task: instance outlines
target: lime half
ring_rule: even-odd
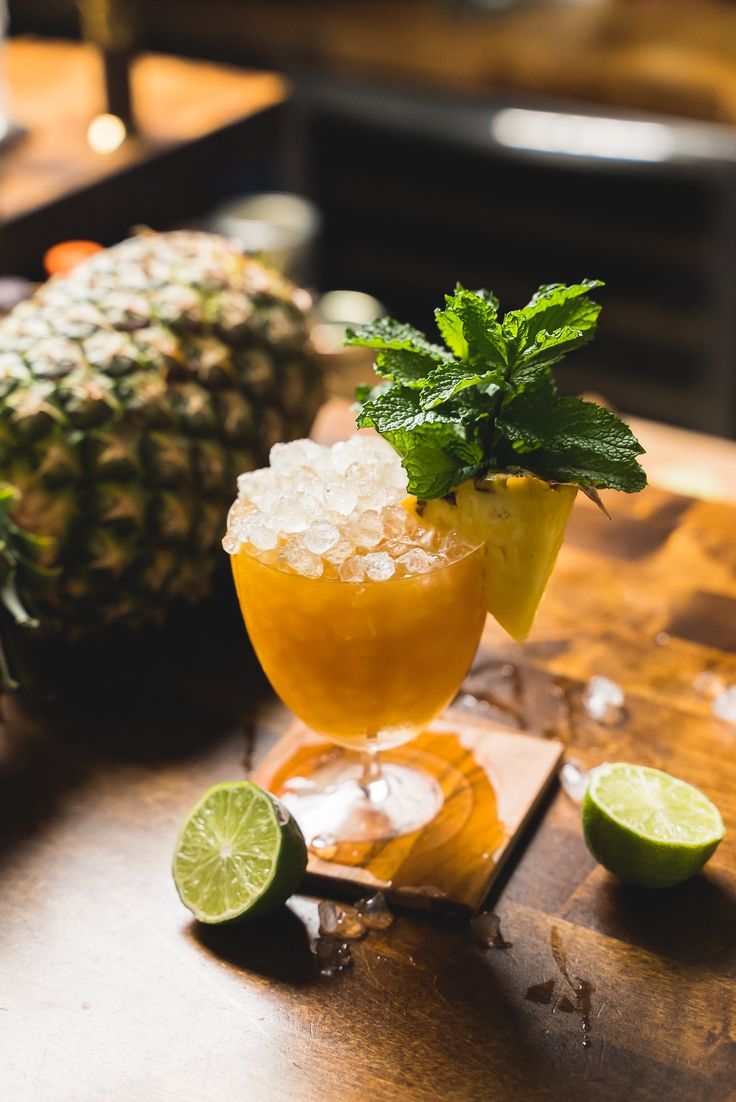
[[[208,790],[192,810],[182,828],[174,851],[172,872],[181,901],[201,922],[215,924],[264,915],[280,906],[301,884],[307,864],[307,849],[300,829],[287,810],[268,793],[250,781],[217,784]]]
[[[606,763],[593,771],[582,805],[583,834],[590,852],[608,871],[631,883],[649,887],[668,887],[684,881],[699,871],[713,854],[724,834],[724,826],[719,811],[711,801],[696,788],[657,769],[625,763]]]

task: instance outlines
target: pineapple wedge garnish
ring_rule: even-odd
[[[515,640],[521,642],[527,637],[562,543],[567,522],[578,488],[575,484],[546,482],[532,475],[494,473],[464,483],[446,497],[427,501],[416,500],[413,507],[425,523],[442,530],[457,529],[471,541],[486,544],[486,607],[497,621]]]

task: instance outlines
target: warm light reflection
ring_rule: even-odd
[[[127,136],[127,130],[122,119],[115,115],[104,113],[97,116],[90,122],[87,132],[87,141],[94,152],[101,154],[110,154],[119,148]]]
[[[665,124],[654,122],[558,113],[549,111],[510,108],[499,111],[491,120],[491,132],[498,142],[508,147],[568,156],[655,162],[666,161],[673,153],[673,143],[671,131]]]

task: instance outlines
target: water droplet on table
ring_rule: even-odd
[[[470,930],[474,943],[481,948],[510,949],[514,943],[506,941],[502,934],[499,916],[492,912],[481,912],[470,921]]]

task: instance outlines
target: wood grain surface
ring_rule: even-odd
[[[487,905],[498,913],[507,949],[479,948],[462,919],[401,910],[393,927],[355,944],[352,969],[332,977],[319,975],[309,945],[317,925],[315,897],[297,897],[271,919],[245,929],[200,929],[181,907],[170,879],[169,861],[180,820],[208,783],[247,775],[284,728],[287,717],[268,691],[247,646],[228,586],[196,614],[177,613],[166,630],[50,652],[45,659],[58,696],[42,709],[15,699],[4,701],[0,774],[0,1097],[19,1102],[162,1102],[236,1097],[261,1102],[374,1099],[378,1102],[495,1099],[721,1102],[736,1099],[736,729],[712,716],[710,700],[692,686],[704,669],[736,683],[736,508],[650,489],[638,498],[609,495],[610,523],[580,502],[535,629],[524,648],[510,643],[489,623],[475,666],[457,701],[469,713],[559,738],[584,765],[618,757],[660,766],[702,787],[721,807],[729,833],[705,873],[677,888],[657,894],[622,886],[594,864],[581,839],[578,808],[558,789],[540,810]],[[616,678],[627,692],[626,717],[617,728],[596,725],[581,706],[581,689],[592,672]]]
[[[408,744],[380,753],[381,762],[409,766],[433,778],[442,791],[444,802],[437,815],[420,830],[377,842],[346,841],[329,845],[329,850],[310,847],[307,886],[326,893],[354,888],[382,890],[392,903],[471,916],[478,911],[504,867],[557,772],[563,754],[558,741],[506,730],[500,723],[450,709]],[[355,755],[317,736],[297,720],[253,771],[253,780],[282,799],[293,777],[306,781],[327,764],[339,768],[346,759],[355,761]],[[309,843],[313,839],[295,808],[291,808]]]

